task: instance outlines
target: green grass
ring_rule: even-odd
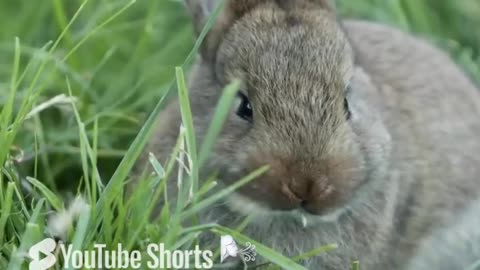
[[[83,194],[89,206],[82,210],[74,228],[69,230],[66,239],[80,249],[91,248],[94,242],[115,246],[119,243],[142,250],[145,238],[155,242],[164,242],[167,247],[185,247],[195,243],[197,236],[204,231],[233,234],[240,242],[251,241],[236,231],[213,224],[194,224],[190,227],[180,226],[183,219],[191,217],[263,171],[258,171],[239,181],[236,185],[213,197],[205,198],[205,194],[214,184],[213,180],[199,185],[198,172],[210,151],[238,86],[236,82],[225,90],[206,139],[202,142],[195,142],[184,71],[189,68],[199,44],[192,37],[192,28],[179,1],[167,0],[52,0],[48,1],[2,0],[0,7],[0,169],[0,269],[26,269],[26,251],[35,242],[49,236],[46,224],[50,211],[63,211],[74,195]],[[339,11],[344,16],[374,20],[393,25],[422,36],[448,51],[475,81],[480,82],[480,31],[476,31],[480,23],[480,3],[475,0],[365,0],[361,1],[337,0]],[[163,164],[151,156],[150,161],[156,175],[147,175],[129,199],[124,197],[124,187],[134,164],[150,134],[157,114],[163,109],[169,88],[178,90],[184,127],[175,150],[176,154],[184,153],[192,160],[189,173],[183,175],[182,191],[176,204],[182,206],[172,209],[165,207],[154,221],[147,219],[154,210],[152,202],[162,198],[168,200],[164,184],[174,169],[174,158]],[[258,253],[276,264],[289,269],[304,269],[293,262],[258,243]],[[298,259],[324,252],[332,246],[327,246],[307,254],[299,254]]]

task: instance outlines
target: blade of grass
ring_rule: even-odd
[[[95,177],[94,177],[97,187],[100,192],[103,190],[104,186],[101,180],[100,174],[99,174],[96,162],[96,157],[89,142],[89,138],[85,129],[85,126],[81,119],[78,109],[76,106],[75,102],[71,102],[72,107],[75,117],[79,131],[80,142],[83,146],[86,153],[90,162],[90,165]],[[67,76],[66,80],[69,96],[73,100],[71,85],[69,80]],[[84,171],[84,178],[85,176],[88,182],[88,165],[85,163],[83,167]]]
[[[15,43],[14,56],[12,68],[12,73],[10,81],[10,90],[7,97],[8,97],[6,104],[5,103],[1,112],[1,124],[0,128],[2,131],[2,133],[6,132],[8,127],[11,120],[15,98],[17,90],[17,82],[20,65],[20,59],[21,53],[20,42],[17,36],[15,39]]]
[[[16,250],[14,250],[8,266],[7,270],[15,270],[22,269],[21,266],[25,258],[24,253],[25,255],[27,251],[36,241],[40,240],[42,233],[39,225],[39,221],[40,213],[43,208],[44,201],[46,200],[42,199],[36,204],[33,214],[28,222],[20,241],[20,247]]]
[[[291,259],[297,262],[299,262],[306,259],[317,256],[317,255],[328,252],[334,250],[338,248],[338,245],[336,244],[329,244],[331,245],[326,245],[312,250],[294,257]]]
[[[190,105],[188,90],[186,86],[183,70],[181,67],[177,67],[176,70],[177,85],[182,122],[185,129],[185,138],[187,146],[187,154],[189,162],[190,177],[189,178],[190,183],[184,186],[179,187],[180,196],[178,196],[178,200],[177,209],[180,210],[192,199],[194,193],[196,193],[198,189],[198,166],[197,157],[196,138],[194,126],[192,113]],[[188,198],[185,198],[185,196],[188,191]]]
[[[210,191],[219,184],[215,181],[216,179],[216,177],[215,176],[211,176],[202,186],[199,190],[195,195],[195,201],[197,201],[199,200]]]
[[[15,40],[15,46],[13,63],[12,68],[12,73],[10,81],[10,90],[7,97],[7,102],[3,106],[0,116],[0,145],[3,145],[0,148],[0,166],[2,166],[6,160],[10,147],[12,143],[13,139],[10,135],[9,127],[13,110],[17,88],[17,82],[20,63],[20,54],[21,56],[20,42],[17,37]]]
[[[10,215],[13,201],[13,197],[14,185],[16,185],[12,182],[9,182],[7,186],[6,193],[1,206],[0,225],[0,246],[3,246],[4,242],[4,240],[5,226]]]
[[[181,213],[181,219],[185,219],[194,215],[200,211],[206,208],[214,203],[230,194],[240,187],[255,179],[264,173],[268,170],[268,166],[264,166],[251,173],[240,180],[236,182],[230,186],[207,198],[197,203],[190,208]]]
[[[24,216],[27,220],[31,218],[31,216],[29,212],[30,210],[30,208],[28,208],[24,198],[19,189],[17,186],[18,185],[14,185],[15,192],[17,199],[20,203],[22,211]]]
[[[41,164],[44,169],[43,172],[43,176],[45,180],[45,181],[55,192],[57,191],[52,172],[52,168],[50,162],[49,157],[46,152],[41,152],[39,155],[40,160]],[[35,128],[35,135],[41,148],[45,148],[47,144],[45,136],[44,128],[43,127],[42,120],[38,114],[35,114],[33,117]]]
[[[152,166],[154,169],[157,175],[160,179],[162,179],[164,178],[166,173],[165,170],[158,160],[155,157],[152,153],[149,153],[149,161]]]
[[[304,253],[303,253],[292,258],[292,260],[298,263],[301,263],[301,261],[306,259],[311,258],[338,248],[338,245],[334,244],[330,244],[330,245],[323,246]],[[256,265],[252,268],[254,269],[262,269],[267,266],[273,263],[271,262],[267,262],[262,264]]]
[[[65,8],[62,0],[52,0],[52,6],[54,13],[56,21],[60,30],[64,31],[62,30],[68,27],[68,21],[67,16],[65,12]],[[72,37],[70,31],[65,32],[65,37],[64,39],[68,46],[73,46],[74,42]],[[73,65],[73,66],[77,66],[77,62],[75,58],[70,61]]]
[[[110,16],[103,22],[87,33],[82,39],[78,41],[74,47],[62,58],[62,62],[66,61],[69,58],[84,44],[87,40],[105,26],[107,25],[118,17],[131,7],[133,5],[136,3],[136,0],[132,0],[124,6],[119,10],[117,12]]]
[[[60,198],[40,181],[31,177],[26,177],[27,181],[40,191],[43,196],[56,211],[63,211],[64,209],[63,200]]]
[[[73,251],[77,250],[81,250],[82,248],[88,232],[88,226],[90,219],[90,210],[91,209],[87,208],[82,211],[82,212],[79,217],[78,221],[78,225],[76,227],[75,234],[73,238],[72,247]],[[67,269],[71,270],[74,269],[72,265],[70,265]]]

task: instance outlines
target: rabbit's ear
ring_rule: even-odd
[[[320,8],[325,10],[334,11],[334,0],[272,0],[272,2],[274,2],[279,6],[285,10],[291,10],[296,8],[305,9]],[[255,1],[258,2],[260,1]]]
[[[312,2],[318,4],[323,8],[328,10],[333,11],[335,10],[335,5],[333,0],[309,0],[309,2]]]
[[[188,8],[193,19],[197,32],[200,32],[207,21],[210,15],[214,12],[216,8],[224,4],[223,12],[219,16],[225,19],[232,19],[236,17],[240,17],[247,12],[252,9],[257,5],[263,2],[264,3],[272,0],[184,0],[184,2]],[[282,2],[282,0],[273,0],[276,1]],[[294,0],[286,0],[289,1],[296,1]]]
[[[184,2],[191,14],[196,32],[197,34],[201,32],[210,15],[213,13],[217,6],[222,4],[222,0],[184,0]]]
[[[190,13],[194,25],[194,29],[197,36],[201,33],[207,22],[217,8],[221,8],[214,24],[205,38],[201,47],[200,50],[202,58],[207,61],[213,61],[216,53],[216,50],[224,32],[230,25],[231,21],[227,6],[230,0],[184,0],[185,3]],[[232,0],[235,2],[239,0]]]
[[[189,10],[192,17],[196,34],[200,34],[209,18],[217,8],[221,8],[215,23],[203,42],[201,49],[201,54],[204,60],[213,61],[218,47],[224,34],[235,21],[242,17],[260,4],[273,3],[287,10],[294,8],[306,8],[304,9],[319,7],[323,9],[333,10],[332,0],[184,0]]]
[[[233,23],[261,3],[272,1],[273,0],[184,0],[193,20],[195,32],[199,35],[207,22],[217,8],[221,8],[214,24],[207,35],[201,47],[201,54],[204,60],[213,61],[219,44],[224,34]]]

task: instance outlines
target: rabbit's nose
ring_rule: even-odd
[[[326,205],[323,204],[328,204],[328,199],[333,191],[332,186],[328,184],[328,178],[326,177],[314,178],[305,177],[300,179],[293,179],[287,184],[283,184],[281,190],[283,195],[286,200],[292,204],[292,209],[301,208],[310,213],[315,214],[319,214],[322,207]]]
[[[305,199],[303,198],[305,197],[300,194],[296,193],[291,187],[291,185],[286,184],[282,184],[281,192],[286,198],[289,201],[296,205],[298,205],[302,204]]]
[[[282,193],[286,196],[288,200],[295,203],[297,208],[308,204],[311,199],[312,186],[315,182],[313,180],[308,178],[298,179],[293,178],[288,184],[282,184]]]

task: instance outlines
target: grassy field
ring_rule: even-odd
[[[52,234],[46,225],[50,213],[64,211],[68,206],[67,201],[82,193],[86,200],[85,205],[77,212],[78,220],[64,238],[78,249],[89,249],[94,242],[106,243],[110,248],[121,242],[128,248],[142,249],[146,238],[153,242],[165,242],[168,247],[175,248],[191,245],[203,230],[233,234],[240,241],[248,241],[235,231],[212,224],[183,227],[179,225],[184,217],[191,216],[221,196],[205,199],[201,192],[195,196],[199,203],[172,212],[164,211],[154,223],[146,218],[152,209],[147,203],[163,195],[163,179],[167,178],[173,163],[160,164],[154,158],[150,160],[157,174],[145,180],[128,201],[123,198],[123,186],[142,147],[147,139],[153,118],[147,118],[151,113],[160,111],[163,105],[160,101],[170,88],[178,83],[178,91],[184,91],[181,66],[187,73],[191,58],[186,58],[195,46],[191,26],[179,0],[42,0],[1,0],[0,6],[0,269],[26,269],[26,253],[31,244]],[[344,16],[378,21],[398,27],[424,37],[449,52],[474,80],[480,83],[480,3],[476,0],[365,0],[359,1],[337,0],[339,12]],[[291,260],[280,256],[266,247],[259,247],[259,253],[276,264],[288,269],[303,269]],[[188,115],[185,119],[187,152],[197,157]],[[183,109],[188,112],[188,99],[182,101]],[[226,91],[225,100],[231,98],[233,91]],[[190,181],[197,181],[194,170]],[[249,181],[248,177],[238,183]]]

